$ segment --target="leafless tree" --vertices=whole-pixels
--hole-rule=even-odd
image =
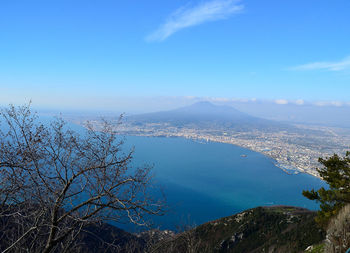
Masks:
[[[150,243],[146,249],[146,253],[206,253],[213,252],[213,250],[208,243],[202,240],[200,236],[196,230],[194,225],[183,225],[178,228],[179,232],[176,234],[170,233],[165,236],[163,235],[160,240],[146,240]]]
[[[125,152],[123,148],[123,140],[116,135],[115,126],[105,121],[98,132],[90,125],[80,134],[70,129],[62,119],[58,118],[50,123],[41,123],[36,113],[31,112],[30,105],[20,107],[10,106],[0,111],[0,220],[1,224],[0,233],[0,251],[5,252],[69,252],[74,241],[84,228],[90,224],[103,221],[130,222],[140,225],[146,225],[146,215],[162,215],[162,202],[152,198],[150,191],[152,187],[150,166],[132,167],[133,150]]]

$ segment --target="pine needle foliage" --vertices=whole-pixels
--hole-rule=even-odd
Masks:
[[[313,189],[310,191],[303,191],[303,195],[309,199],[314,200],[320,203],[320,210],[317,215],[316,220],[321,226],[326,227],[330,219],[338,214],[342,207],[349,203],[350,203],[350,152],[347,152],[345,156],[341,157],[336,154],[330,157],[325,159],[319,157],[319,161],[324,167],[317,169],[321,178],[328,184],[329,188],[327,189],[323,187],[316,191]]]

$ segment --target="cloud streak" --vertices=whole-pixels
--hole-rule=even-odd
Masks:
[[[305,71],[310,70],[318,70],[337,71],[350,70],[350,56],[342,60],[337,62],[316,62],[302,65],[291,68],[293,70],[301,70]]]
[[[240,13],[244,9],[243,5],[239,4],[240,0],[213,0],[211,1],[202,3],[198,5],[191,7],[187,6],[179,8],[169,16],[165,23],[161,25],[158,29],[153,32],[146,37],[146,41],[151,42],[159,42],[163,41],[173,34],[181,30],[192,26],[196,26],[207,22],[219,20],[226,19],[235,14]]]

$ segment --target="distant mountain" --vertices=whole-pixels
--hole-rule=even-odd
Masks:
[[[230,106],[222,105],[215,105],[209,102],[199,102],[192,105],[173,110],[150,113],[143,114],[127,117],[127,122],[134,124],[155,123],[165,123],[172,126],[179,127],[211,128],[219,129],[228,128],[238,130],[243,130],[247,129],[251,130],[256,129],[262,129],[266,131],[270,130],[274,131],[279,130],[285,130],[293,128],[293,127],[287,124],[281,123],[252,116],[242,112]]]

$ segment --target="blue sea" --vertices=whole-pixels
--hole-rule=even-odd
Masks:
[[[164,191],[167,202],[167,212],[165,216],[152,218],[155,227],[175,230],[179,227],[199,225],[208,221],[231,215],[253,207],[275,205],[293,205],[316,210],[318,205],[302,196],[302,190],[317,189],[326,184],[320,180],[307,174],[288,175],[275,165],[273,160],[259,153],[233,145],[213,142],[205,143],[199,143],[192,140],[181,138],[151,137],[126,136],[125,151],[135,146],[133,164],[140,167],[144,164],[153,165],[154,182]],[[138,231],[139,228],[125,224],[119,223],[115,226],[131,231]],[[82,127],[72,124],[68,124],[71,128],[79,132],[83,131]],[[51,117],[40,117],[45,122],[49,122]]]
[[[292,205],[317,210],[318,205],[302,196],[302,190],[317,189],[326,184],[320,180],[307,174],[288,175],[275,165],[273,160],[259,153],[233,145],[213,142],[205,143],[199,143],[192,140],[181,138],[151,137],[145,137],[127,136],[126,147],[135,146],[134,165],[153,164],[154,181],[163,189],[167,200],[168,210],[166,216],[153,218],[154,226],[163,229],[175,229],[179,226],[198,225],[208,221],[231,215],[253,207],[275,205]],[[131,231],[133,228],[126,226],[119,226]]]

